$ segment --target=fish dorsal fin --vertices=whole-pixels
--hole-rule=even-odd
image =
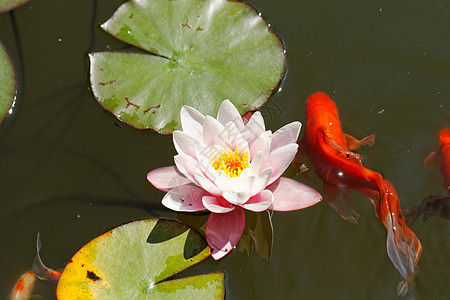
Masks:
[[[438,152],[436,151],[431,153],[425,158],[424,163],[425,167],[430,168],[434,168],[438,166],[439,166],[440,162],[440,158]]]
[[[354,137],[347,134],[344,134],[344,135],[348,149],[354,151],[354,150],[358,150],[362,145],[367,145],[371,148],[374,144],[375,140],[375,134],[370,135],[360,140],[359,140]]]
[[[328,135],[325,128],[322,129],[323,136],[323,140],[325,144],[337,151],[336,154],[339,158],[341,158],[353,161],[356,163],[360,164],[361,162],[361,156],[358,154],[350,151],[346,149],[343,149],[339,147],[334,139]]]

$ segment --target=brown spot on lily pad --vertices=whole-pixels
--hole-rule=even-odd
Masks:
[[[104,82],[99,82],[98,84],[101,86],[103,86],[111,84],[117,81],[115,80],[110,80],[112,81]]]
[[[93,271],[87,271],[87,273],[86,277],[91,280],[96,281],[102,280],[101,278],[96,275]]]

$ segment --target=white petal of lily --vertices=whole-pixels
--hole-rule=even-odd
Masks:
[[[219,155],[224,151],[223,147],[218,145],[214,145],[214,146],[202,148],[196,146],[197,157],[198,163],[203,174],[210,180],[216,183],[217,177],[221,175],[215,169],[212,164],[213,161],[214,163]]]
[[[174,157],[174,160],[177,168],[181,173],[195,184],[198,185],[198,184],[194,178],[194,171],[199,167],[198,162],[197,160],[189,156],[183,154],[179,154]]]
[[[265,189],[269,182],[272,176],[272,170],[271,168],[267,168],[262,171],[257,175],[250,188],[251,197],[255,195],[264,189]]]
[[[220,135],[224,133],[224,127],[220,122],[213,118],[209,116],[206,116],[204,121],[203,128],[203,136],[202,140],[205,145],[208,146],[216,145],[220,145],[225,148],[226,148],[226,144],[220,139]]]
[[[189,106],[184,105],[181,109],[180,115],[182,128],[184,132],[185,132],[195,139],[201,140],[203,136],[203,125],[205,116],[195,109]]]
[[[268,184],[270,184],[280,177],[290,164],[295,156],[298,148],[298,144],[294,143],[295,144],[289,144],[283,147],[278,148],[273,151],[269,154],[268,159],[265,161],[264,168],[272,167],[272,175],[270,180]]]
[[[187,178],[178,170],[176,166],[167,166],[169,167],[164,167],[153,170],[148,173],[147,177],[148,181],[158,189],[167,192],[173,188],[182,185],[187,184],[192,182]]]
[[[246,209],[257,212],[265,211],[266,210],[272,206],[274,197],[273,196],[272,192],[269,190],[263,190],[258,194],[250,198],[245,204],[241,205],[244,209]]]
[[[235,207],[222,198],[221,197],[209,196],[205,196],[202,198],[202,202],[205,208],[214,213],[226,213],[231,211],[235,209]]]
[[[248,141],[249,145],[250,146],[256,138],[266,131],[264,121],[262,116],[260,112],[256,111],[251,117],[249,121],[245,126],[244,130],[241,131],[244,138],[244,139]]]
[[[227,99],[227,100],[223,101],[219,109],[217,117],[217,120],[225,126],[228,122],[232,122],[236,125],[239,130],[242,130],[244,127],[244,123],[240,114],[234,105]]]
[[[205,191],[193,184],[188,184],[186,185],[178,186],[169,191],[164,197],[161,203],[166,207],[175,211],[198,211],[207,209],[203,205],[202,201],[202,197],[205,196]]]
[[[196,158],[195,143],[196,140],[190,135],[182,131],[177,130],[173,132],[173,139],[174,145],[179,155],[180,154],[184,154],[194,158]]]
[[[290,123],[282,127],[272,134],[272,142],[270,151],[274,151],[276,149],[284,146],[291,143],[295,143],[297,142],[301,127],[301,123],[297,121]]]
[[[266,131],[260,135],[252,144],[250,148],[250,157],[252,160],[254,156],[257,152],[262,151],[263,155],[263,161],[265,161],[270,151],[271,145],[272,135],[271,131]]]
[[[203,188],[209,193],[215,196],[220,196],[222,195],[222,191],[209,179],[199,170],[201,169],[198,169],[194,171],[194,177],[201,187]]]
[[[255,176],[260,172],[263,160],[263,153],[264,152],[260,151],[256,153],[251,162],[249,167],[243,170],[240,176],[243,177]]]
[[[220,142],[227,146],[226,147],[226,148],[230,148],[233,152],[235,148],[238,148],[241,152],[240,148],[244,149],[247,148],[248,150],[248,144],[243,138],[240,132],[235,124],[231,122],[228,122],[224,128],[224,129],[217,138]],[[245,145],[241,144],[245,143]]]
[[[235,205],[239,205],[240,206],[246,202],[247,202],[251,195],[250,191],[247,190],[243,190],[238,192],[236,191],[231,191],[223,192],[222,195],[227,201]]]

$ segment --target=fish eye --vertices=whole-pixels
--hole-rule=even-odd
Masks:
[[[350,157],[349,153],[346,153],[347,157]]]

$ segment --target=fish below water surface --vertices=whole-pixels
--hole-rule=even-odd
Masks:
[[[10,300],[28,300],[31,296],[34,286],[36,277],[42,280],[46,280],[51,282],[57,284],[61,275],[61,272],[52,269],[45,266],[40,256],[40,252],[42,245],[40,238],[40,233],[38,232],[36,244],[37,252],[32,265],[32,270],[28,271],[21,276],[15,285],[10,295]]]
[[[429,217],[434,216],[438,216],[445,219],[450,220],[450,196],[437,195],[435,196],[432,195],[427,197],[422,200],[422,204],[407,208],[402,211],[402,215],[404,216],[407,226],[411,226],[418,217],[423,214],[423,221],[426,221]]]
[[[397,288],[399,296],[406,294],[409,284],[412,283],[422,249],[419,241],[413,232],[407,227],[401,214],[400,203],[394,188],[391,183],[386,180],[378,173],[364,167],[361,162],[361,156],[351,151],[359,149],[361,145],[373,145],[376,136],[372,135],[360,140],[343,133],[335,103],[326,94],[318,92],[314,94],[307,99],[305,133],[299,144],[299,151],[303,151],[308,157],[317,174],[323,182],[323,189],[329,204],[345,219],[355,223],[358,215],[353,208],[351,199],[348,190],[356,190],[369,197],[375,207],[378,218],[387,229],[387,248],[388,256],[404,279]],[[295,168],[303,163],[298,160],[301,156],[299,152],[293,162]]]
[[[425,159],[424,164],[428,167],[433,167],[440,166],[440,170],[443,178],[443,185],[446,190],[448,195],[450,196],[450,128],[445,128],[440,131],[439,136],[439,150],[431,153]]]

